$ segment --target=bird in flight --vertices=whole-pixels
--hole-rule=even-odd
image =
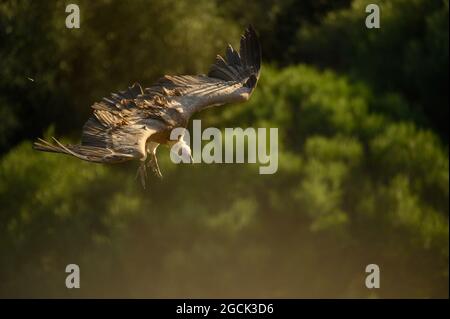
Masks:
[[[180,135],[178,142],[170,139],[170,132],[177,127],[185,128],[193,114],[209,107],[248,101],[259,79],[261,63],[261,51],[258,37],[253,27],[249,26],[241,37],[239,53],[228,44],[225,57],[217,56],[207,75],[192,75],[164,76],[151,86],[143,89],[137,82],[126,90],[111,95],[92,105],[93,114],[84,125],[80,144],[72,145],[64,145],[53,137],[53,144],[39,138],[33,145],[36,150],[70,155],[82,160],[99,163],[120,163],[132,160],[141,160],[138,172],[144,189],[148,165],[157,176],[162,177],[156,158],[156,150],[161,143],[170,147],[177,143],[192,160],[190,148]]]

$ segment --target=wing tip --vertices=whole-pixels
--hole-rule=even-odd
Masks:
[[[252,25],[251,23],[247,25],[246,32],[248,32],[248,33],[256,35],[256,31],[254,27],[253,28],[253,23]]]
[[[246,60],[245,63],[254,67],[258,73],[261,65],[262,59],[261,46],[259,38],[257,33],[255,29],[252,24],[249,24],[245,30],[241,37],[241,43],[240,52],[242,57]]]
[[[253,73],[258,79],[262,60],[261,47],[260,42],[257,34],[252,24],[249,24],[242,34],[241,37],[239,52],[235,50],[229,45],[227,45],[225,59],[218,55],[214,64],[210,68],[207,76],[218,78],[227,81],[240,79],[240,76],[245,77]],[[237,74],[235,73],[242,73],[243,74]]]

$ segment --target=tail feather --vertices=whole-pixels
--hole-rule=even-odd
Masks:
[[[65,145],[59,142],[56,138],[52,138],[56,145],[39,138],[36,142],[33,143],[33,148],[39,151],[59,153],[70,155],[85,161],[100,163],[116,163],[123,162],[128,160],[133,159],[133,155],[120,153],[120,154],[114,152],[108,149],[96,147],[80,145]]]
[[[56,145],[54,145],[40,138],[38,138],[38,141],[34,142],[33,145],[33,149],[40,151],[48,152],[52,152],[59,153],[67,154],[67,152],[63,149],[60,147]]]

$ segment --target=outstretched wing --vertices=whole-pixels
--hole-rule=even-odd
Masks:
[[[252,26],[249,26],[241,37],[240,44],[240,49],[238,53],[231,45],[228,45],[226,52],[226,59],[218,55],[215,62],[211,67],[207,76],[229,82],[236,82],[243,83],[244,86],[252,90],[255,88],[260,75],[261,59],[261,50],[258,37]]]
[[[81,144],[71,145],[65,145],[54,139],[55,145],[41,139],[34,143],[34,148],[38,150],[44,151],[61,153],[71,155],[83,160],[101,163],[116,163],[134,159],[139,159],[146,155],[146,142],[150,136],[165,129],[167,125],[160,116],[160,106],[149,104],[146,108],[137,105],[136,100],[137,96],[142,95],[142,90],[139,84],[135,84],[127,90],[112,94],[110,98],[105,98],[100,102],[96,103],[91,107],[94,109],[93,116],[88,120],[84,126],[81,140]]]
[[[184,127],[193,113],[211,106],[244,101],[248,100],[256,86],[260,75],[261,59],[261,51],[258,38],[253,28],[249,26],[241,37],[239,53],[228,45],[225,58],[218,56],[207,75],[189,76],[165,76],[150,87],[144,90],[137,83],[127,90],[112,94],[110,98],[106,98],[92,106],[94,113],[84,126],[81,144],[75,145],[64,145],[54,139],[55,144],[40,140],[34,143],[34,148],[38,150],[68,154],[87,161],[105,163],[120,162],[132,159],[139,159],[145,156],[147,140],[153,135],[162,132],[166,133],[173,127]]]
[[[258,37],[252,26],[249,26],[241,37],[239,53],[229,44],[224,58],[218,55],[215,62],[211,67],[207,75],[201,75],[193,76],[189,75],[173,76],[166,76],[157,81],[154,85],[144,90],[149,96],[160,96],[174,102],[171,104],[181,106],[186,117],[188,118],[195,112],[200,111],[205,108],[212,106],[236,102],[242,102],[248,100],[256,86],[260,75],[261,59],[261,50]]]

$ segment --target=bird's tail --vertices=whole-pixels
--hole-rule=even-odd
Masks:
[[[97,147],[78,145],[64,145],[57,140],[56,138],[52,138],[55,144],[50,143],[42,139],[38,139],[37,141],[33,143],[33,148],[39,151],[59,153],[70,155],[82,160],[99,163],[119,163],[134,158],[128,154],[116,154],[107,149]]]
[[[38,140],[37,141],[33,143],[33,149],[40,151],[48,152],[52,152],[59,153],[67,154],[67,150],[66,152],[65,149],[57,145],[54,145],[42,139],[38,138]]]

